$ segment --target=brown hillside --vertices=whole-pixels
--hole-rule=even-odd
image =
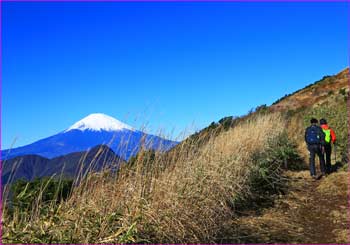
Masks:
[[[54,243],[66,244],[89,243],[109,244],[144,243],[164,243],[168,244],[183,243],[232,243],[253,244],[262,243],[281,244],[341,243],[349,244],[349,186],[348,156],[349,142],[348,118],[349,88],[349,68],[334,76],[328,76],[302,89],[282,98],[269,108],[263,104],[240,118],[226,117],[191,136],[167,153],[142,151],[115,174],[103,173],[89,175],[72,190],[69,198],[58,203],[56,199],[48,202],[42,198],[46,187],[34,192],[25,187],[14,194],[16,201],[11,205],[3,205],[2,222],[2,242],[11,244]],[[304,138],[305,129],[313,118],[325,118],[337,134],[337,143],[332,154],[333,173],[316,180],[312,179],[308,170],[309,155]],[[28,204],[32,205],[27,210],[22,207]],[[34,203],[30,198],[34,196]]]
[[[345,89],[345,93],[349,91],[349,68],[347,68],[342,71],[336,75],[332,76],[328,76],[317,82],[312,85],[300,90],[289,96],[288,96],[269,108],[273,111],[280,111],[293,110],[305,107],[315,106],[327,99],[328,95],[335,94],[339,93],[341,89]]]
[[[344,98],[347,98],[349,91],[349,68],[347,68],[333,76],[326,76],[320,80],[313,83],[291,94],[281,98],[276,102],[270,106],[265,105],[259,106],[254,110],[246,115],[235,117],[230,116],[223,118],[216,123],[214,122],[209,126],[190,136],[172,149],[169,153],[174,153],[174,152],[190,145],[198,147],[199,146],[206,143],[210,137],[214,137],[222,132],[234,127],[244,121],[248,120],[261,112],[294,112],[294,118],[292,124],[298,124],[294,127],[305,128],[303,122],[305,115],[310,114],[308,110],[323,105],[338,105],[343,103]],[[300,141],[299,137],[296,141]],[[301,130],[299,133],[302,134]]]

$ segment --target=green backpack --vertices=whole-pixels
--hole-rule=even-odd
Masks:
[[[330,143],[331,139],[331,136],[330,129],[322,129],[325,135],[325,141],[326,143]]]

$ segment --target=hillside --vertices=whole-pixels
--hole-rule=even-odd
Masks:
[[[122,164],[126,162],[119,157],[108,147],[104,145],[100,145],[86,151],[72,153],[54,158],[50,159],[35,155],[26,155],[13,158],[12,159],[3,161],[2,166],[2,184],[4,185],[15,182],[19,179],[30,181],[32,181],[36,178],[39,178],[55,176],[56,179],[62,176],[65,178],[76,178],[79,174],[84,175],[88,171],[100,171],[104,168],[112,168],[117,169]]]
[[[196,147],[205,144],[211,137],[215,137],[219,134],[232,128],[239,124],[249,120],[259,114],[275,112],[279,112],[286,116],[288,122],[287,125],[289,135],[295,142],[299,142],[298,146],[299,152],[303,157],[305,161],[308,156],[303,138],[304,129],[308,126],[311,117],[322,118],[327,118],[329,123],[334,130],[340,131],[338,144],[340,149],[341,155],[346,158],[346,149],[350,144],[346,139],[350,139],[350,134],[346,134],[348,126],[347,123],[347,113],[349,93],[349,67],[332,76],[327,75],[320,80],[314,82],[308,85],[304,88],[282,97],[273,103],[271,106],[263,105],[258,106],[245,115],[239,117],[229,116],[222,118],[217,122],[213,122],[207,127],[192,135],[171,150],[171,152],[181,148],[196,145]],[[343,162],[348,162],[345,158]]]
[[[340,94],[344,96],[349,92],[349,67],[339,73],[333,76],[326,76],[320,80],[314,83],[307,86],[306,87],[291,94],[283,97],[274,103],[270,106],[271,111],[281,111],[296,110],[301,108],[312,107],[316,107],[322,104]]]
[[[56,203],[43,203],[38,199],[33,206],[32,212],[26,213],[19,209],[5,209],[3,219],[3,242],[8,243],[349,243],[349,225],[347,209],[349,197],[348,180],[350,176],[347,170],[348,158],[348,135],[347,104],[349,100],[349,89],[346,82],[349,78],[349,70],[347,69],[336,75],[325,78],[303,89],[281,99],[271,106],[260,106],[246,115],[238,118],[227,117],[191,136],[168,153],[141,151],[129,164],[123,166],[116,177],[108,178],[103,174],[91,175],[80,185],[74,188],[69,199]],[[313,116],[318,118],[325,117],[336,132],[338,139],[337,155],[333,155],[334,167],[337,171],[326,177],[316,181],[310,178],[307,169],[307,153],[303,137],[305,128]],[[27,190],[23,190],[21,196],[30,195]]]
[[[309,120],[313,117],[320,119],[321,118],[327,119],[328,123],[337,133],[337,148],[338,158],[341,162],[346,163],[349,161],[349,146],[350,146],[348,124],[349,120],[349,68],[348,68],[333,76],[327,76],[319,81],[281,100],[277,103],[271,106],[271,111],[281,111],[285,113],[288,119],[288,129],[290,138],[299,143],[298,146],[299,152],[303,157],[305,161],[307,161],[308,155],[303,137],[304,130],[309,124]]]
[[[305,127],[309,125],[310,117],[325,118],[338,135],[337,151],[332,156],[332,163],[338,167],[343,166],[341,171],[334,173],[330,176],[317,182],[310,181],[308,170],[299,172],[286,171],[285,176],[288,180],[288,195],[277,197],[273,206],[243,216],[237,220],[233,221],[238,233],[244,234],[244,238],[229,240],[224,242],[238,243],[242,242],[247,243],[341,243],[349,243],[349,205],[348,201],[350,196],[349,185],[350,176],[348,169],[350,138],[348,127],[349,117],[349,67],[334,76],[326,76],[322,79],[302,89],[281,98],[267,109],[271,112],[280,112],[285,114],[287,121],[286,125],[290,139],[297,143],[298,152],[307,168],[309,155],[303,137]]]

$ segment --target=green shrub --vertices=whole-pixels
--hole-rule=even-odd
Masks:
[[[264,105],[257,106],[255,109],[255,112],[258,113],[259,113],[263,114],[268,112],[268,108],[266,104],[262,104]]]
[[[55,180],[47,178],[37,178],[32,181],[18,180],[11,186],[12,200],[10,200],[12,210],[16,210],[22,212],[28,211],[33,208],[38,201],[44,204],[58,203],[62,200],[67,199],[70,193],[72,188],[73,182],[72,180]]]
[[[347,89],[343,88],[339,90],[339,94],[343,95],[344,97],[346,94],[346,90]]]
[[[254,165],[254,171],[252,171],[251,177],[252,189],[257,193],[277,193],[285,187],[285,181],[282,176],[283,169],[300,170],[304,168],[302,161],[296,149],[296,144],[291,142],[285,132],[275,138],[269,140],[268,145],[264,151],[258,151],[253,154],[252,158]]]

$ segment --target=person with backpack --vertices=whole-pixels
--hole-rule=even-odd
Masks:
[[[324,146],[325,158],[326,174],[330,174],[332,170],[331,159],[332,148],[331,143],[335,144],[336,140],[336,136],[334,130],[328,126],[327,121],[323,118],[321,119],[320,120],[320,125],[325,135],[325,144]]]
[[[320,167],[321,173],[320,177],[326,174],[325,171],[325,162],[323,152],[324,152],[325,136],[325,135],[321,127],[316,124],[318,124],[318,120],[314,118],[313,117],[310,121],[311,125],[305,129],[305,141],[310,154],[309,162],[310,166],[310,174],[312,178],[317,179],[316,175],[315,160],[315,155],[317,155],[319,159],[320,163]]]

